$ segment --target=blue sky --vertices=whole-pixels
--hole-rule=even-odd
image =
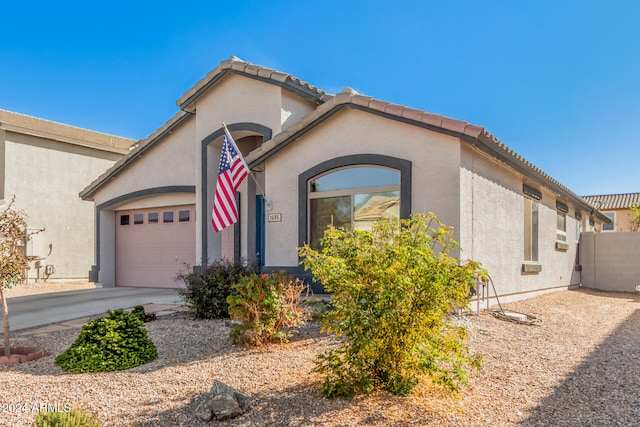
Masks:
[[[608,0],[397,1],[233,1],[147,2],[140,1],[82,2],[16,1],[2,5],[0,31],[0,108],[94,130],[137,139],[146,137],[177,112],[176,100],[221,61],[233,55],[250,62],[286,72],[332,94],[348,86],[370,96],[483,126],[509,147],[579,195],[640,192],[638,123],[640,118],[640,2]]]

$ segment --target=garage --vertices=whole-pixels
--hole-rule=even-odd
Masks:
[[[176,288],[184,285],[176,276],[195,264],[195,204],[152,208],[116,211],[116,276],[115,281],[117,286],[154,287]]]

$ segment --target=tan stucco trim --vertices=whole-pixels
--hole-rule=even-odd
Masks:
[[[0,127],[8,132],[12,132],[32,136],[61,142],[103,151],[125,155],[129,152],[129,148],[117,148],[96,143],[92,143],[49,133],[19,127],[0,123]]]
[[[46,120],[22,114],[0,109],[0,127],[8,131],[43,138],[120,154],[126,154],[129,148],[135,141],[131,139],[116,136]]]

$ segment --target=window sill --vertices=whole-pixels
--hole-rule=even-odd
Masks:
[[[569,244],[560,241],[556,241],[555,246],[556,251],[560,251],[564,252],[568,251],[569,247]]]
[[[542,271],[542,266],[541,264],[533,263],[523,263],[522,266],[522,274],[537,274]]]

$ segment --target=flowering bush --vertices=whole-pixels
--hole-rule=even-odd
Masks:
[[[234,342],[240,342],[251,345],[261,345],[278,339],[282,342],[287,342],[291,334],[291,329],[298,327],[308,320],[310,314],[308,308],[302,306],[302,298],[303,292],[308,292],[308,288],[299,279],[295,279],[283,272],[269,274],[254,274],[240,277],[237,283],[232,285],[232,293],[227,299],[231,318],[243,322],[234,326],[230,335]]]

